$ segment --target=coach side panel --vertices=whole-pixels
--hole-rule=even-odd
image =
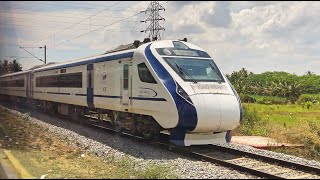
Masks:
[[[10,76],[2,77],[0,79],[0,94],[9,95],[11,96],[24,97],[25,99],[26,95],[26,74],[21,74],[19,75]]]
[[[87,68],[84,64],[83,66],[78,66],[52,70],[47,71],[35,72],[33,78],[33,95],[34,99],[70,104],[83,106],[87,106],[87,100],[86,96],[87,92]]]

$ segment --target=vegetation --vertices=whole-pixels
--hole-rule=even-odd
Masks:
[[[297,104],[277,105],[270,105],[251,103],[243,103],[244,112],[243,115],[243,124],[237,128],[234,135],[255,135],[273,138],[280,142],[287,143],[304,145],[304,148],[286,149],[282,150],[276,149],[276,151],[280,151],[286,153],[304,157],[310,159],[320,161],[320,104],[312,104],[312,108],[308,109]]]
[[[320,160],[320,76],[309,71],[301,76],[284,72],[266,72],[259,74],[255,74],[243,68],[239,71],[235,71],[230,75],[226,75],[238,93],[243,104],[243,124],[236,129],[236,135],[255,135],[274,138],[280,142],[304,145],[304,148],[300,148],[280,150],[282,152],[305,157],[306,158]]]
[[[249,72],[244,68],[238,71],[234,71],[231,75],[226,74],[228,78],[235,88],[239,94],[243,97],[246,95],[253,95],[268,96],[284,98],[293,103],[298,99],[300,95],[305,94],[320,94],[320,75],[316,75],[312,72],[308,71],[305,75],[301,76],[296,75],[285,72],[265,72],[260,74],[256,74]]]
[[[22,116],[20,117],[11,113],[6,109],[2,109],[0,106],[0,147],[10,151],[20,162],[29,173],[37,179],[48,178],[56,179],[57,178],[81,178],[130,179],[144,179],[155,178],[159,179],[170,178],[178,178],[175,174],[172,173],[172,168],[164,166],[149,164],[145,169],[137,170],[135,162],[127,158],[116,159],[111,155],[104,158],[99,158],[93,155],[86,153],[85,148],[79,148],[73,145],[69,145],[69,142],[62,138],[51,134],[41,127],[30,122],[28,116]]]
[[[2,61],[4,62],[0,61],[0,75],[1,75],[17,72],[22,71],[22,67],[21,65],[18,61],[14,60],[12,62],[8,62],[8,60],[6,60]]]

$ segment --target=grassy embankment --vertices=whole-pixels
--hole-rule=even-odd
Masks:
[[[132,178],[176,178],[176,175],[173,174],[170,167],[158,166],[152,166],[148,167],[143,171],[138,171],[134,169],[134,162],[128,158],[124,158],[119,161],[115,161],[112,157],[102,158],[98,158],[92,155],[88,154],[82,149],[70,146],[65,140],[54,136],[41,127],[30,123],[27,117],[19,117],[0,107],[0,148],[8,150],[15,156],[31,175],[37,178],[46,175],[45,178],[119,178],[123,179]]]
[[[285,105],[269,105],[249,103],[243,103],[244,111],[244,123],[235,131],[235,135],[256,135],[274,138],[280,142],[302,144],[306,146],[303,148],[281,149],[275,149],[275,151],[282,152],[303,157],[308,159],[320,161],[320,105],[314,104],[308,109],[300,105],[293,104]]]

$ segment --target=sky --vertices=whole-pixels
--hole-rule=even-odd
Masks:
[[[224,73],[229,74],[244,68],[255,73],[261,73],[267,71],[284,71],[301,75],[309,71],[320,75],[320,2],[308,2],[248,1],[159,1],[166,10],[159,13],[166,19],[160,24],[166,29],[162,34],[162,39],[170,39],[174,40],[186,38],[192,43],[207,51]],[[39,59],[44,59],[44,49],[38,48],[47,45],[47,62],[63,62],[104,53],[104,52],[120,45],[130,43],[137,39],[141,41],[149,35],[140,31],[145,29],[148,24],[143,22],[149,15],[143,12],[149,5],[150,1],[25,1],[0,1],[0,60],[7,59],[11,60],[16,59],[22,64],[24,70],[43,63],[19,47],[24,48]]]

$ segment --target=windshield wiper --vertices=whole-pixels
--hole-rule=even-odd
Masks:
[[[221,84],[222,82],[222,80],[224,78],[220,77],[221,79],[218,79],[218,83]],[[214,71],[216,69],[210,62],[209,64],[212,68]],[[218,76],[220,76],[219,74]],[[218,69],[217,68],[217,70],[218,70]]]
[[[184,75],[185,74],[189,76],[194,83],[198,83],[197,82],[186,70],[182,68],[175,62],[174,61],[175,64],[178,68],[180,72],[180,73]]]

